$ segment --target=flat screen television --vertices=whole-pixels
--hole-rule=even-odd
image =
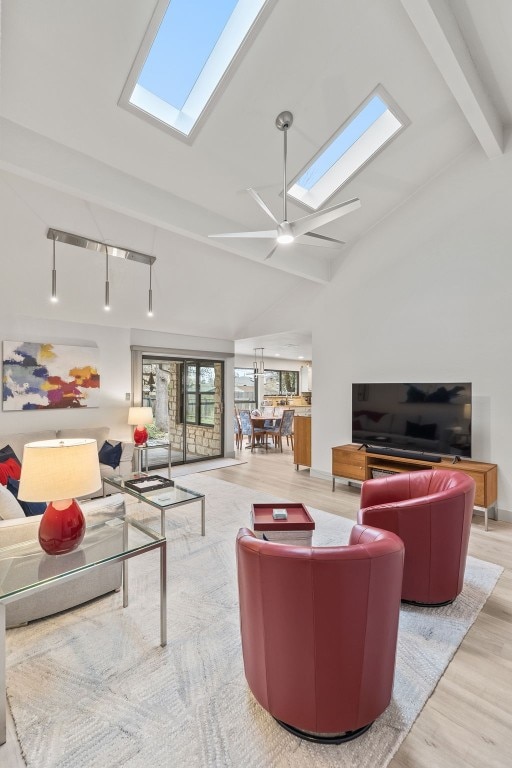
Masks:
[[[471,383],[354,383],[352,394],[352,442],[401,450],[466,457],[471,457],[471,420],[472,390]]]

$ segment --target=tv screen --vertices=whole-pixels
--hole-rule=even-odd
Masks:
[[[357,383],[353,385],[352,402],[352,442],[420,452],[471,457],[471,383]]]

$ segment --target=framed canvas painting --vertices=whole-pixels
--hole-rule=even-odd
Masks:
[[[35,410],[98,407],[99,401],[100,378],[98,368],[98,351],[97,347],[57,345],[46,343],[3,341],[3,391],[2,406],[4,411]]]

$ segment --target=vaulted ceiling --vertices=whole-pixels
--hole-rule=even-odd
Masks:
[[[400,215],[400,206],[417,190],[439,178],[445,168],[477,144],[492,163],[506,148],[512,116],[512,64],[508,31],[512,28],[512,3],[508,0],[347,0],[282,0],[270,3],[262,25],[241,56],[190,144],[122,109],[117,103],[156,5],[156,0],[90,0],[84,3],[61,0],[4,0],[2,7],[1,133],[0,162],[7,185],[49,225],[155,253],[161,265],[176,245],[192,259],[198,254],[222,275],[246,271],[258,292],[269,291],[256,312],[234,298],[237,315],[214,328],[212,334],[270,332],[273,324],[261,320],[267,306],[276,307],[289,288],[300,302],[314,297],[335,271],[343,268],[344,252],[385,217]],[[410,121],[407,128],[329,201],[329,205],[358,196],[362,208],[322,228],[321,233],[347,242],[339,251],[295,245],[279,248],[271,261],[263,261],[269,249],[267,241],[212,241],[207,234],[231,230],[268,229],[268,220],[245,190],[254,187],[277,215],[282,207],[282,137],[273,124],[278,113],[286,108],[295,114],[288,142],[289,179],[293,178],[379,83],[383,86]],[[282,316],[274,330],[303,330],[299,321]],[[290,218],[302,217],[307,211],[291,202]],[[37,193],[33,182],[55,191],[56,197]],[[180,280],[176,262],[172,263],[173,280]]]

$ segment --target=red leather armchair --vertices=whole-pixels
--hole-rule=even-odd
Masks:
[[[398,535],[405,543],[405,560],[402,593],[402,600],[423,605],[440,605],[452,602],[462,590],[475,493],[475,483],[472,478],[459,471],[432,469],[392,475],[365,481],[362,486],[360,508],[358,516],[359,523],[385,529]]]
[[[250,530],[240,529],[237,539],[237,553],[241,632],[245,674],[250,688],[256,699],[281,725],[302,738],[327,743],[340,743],[362,734],[390,703],[393,684],[404,552],[401,540],[393,534],[355,525],[352,531],[349,546],[319,548],[299,547],[257,539]]]

